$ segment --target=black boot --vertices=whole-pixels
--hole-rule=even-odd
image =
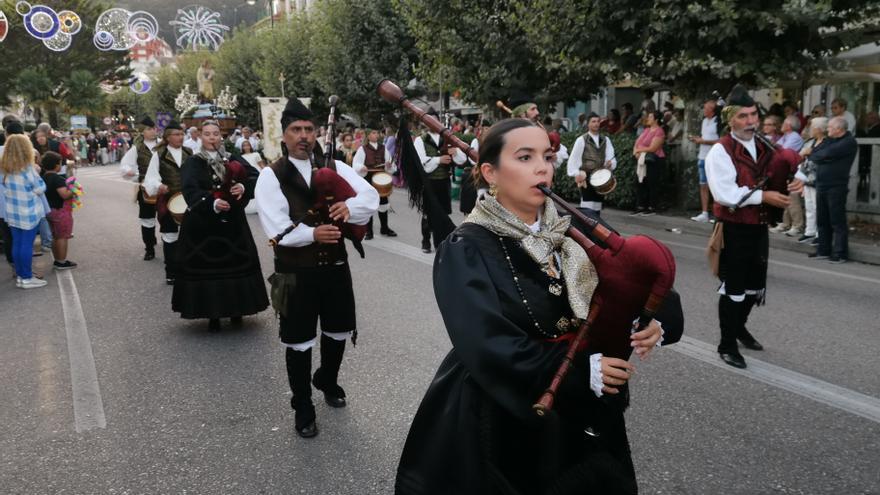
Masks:
[[[421,220],[422,241],[421,242],[422,251],[425,253],[431,253],[431,248],[430,237],[431,235],[430,226],[427,218],[423,216]]]
[[[378,214],[380,222],[380,234],[384,236],[391,237],[396,237],[397,235],[388,225],[388,211],[383,212],[379,211]]]
[[[315,373],[312,383],[316,388],[324,393],[325,401],[329,406],[336,408],[346,407],[346,395],[343,389],[338,384],[338,375],[345,349],[345,340],[339,341],[322,334],[320,346],[321,360],[321,366]]]
[[[150,228],[141,226],[142,240],[144,244],[145,248],[145,254],[143,259],[147,261],[151,260],[155,258],[155,246],[156,244],[155,227]]]
[[[755,305],[757,300],[757,297],[753,295],[747,295],[745,301],[741,303],[742,307],[740,317],[742,323],[738,330],[737,339],[748,349],[759,351],[763,350],[763,347],[750,333],[745,326],[751,311]]]
[[[374,236],[373,231],[373,218],[371,217],[368,222],[366,226],[367,230],[364,239],[367,240],[372,240]]]
[[[288,378],[292,393],[291,406],[295,411],[295,429],[298,435],[304,438],[311,438],[318,434],[315,409],[311,399],[311,386],[309,382],[311,377],[312,350],[298,351],[288,348],[285,353]]]
[[[176,278],[176,257],[175,259],[176,243],[163,242],[163,254],[165,266],[166,280],[166,284],[170,285],[174,285]]]
[[[732,300],[727,295],[721,295],[719,299],[719,305],[718,305],[721,334],[721,341],[718,347],[718,351],[721,358],[725,363],[738,368],[746,368],[745,360],[739,352],[736,337],[742,324],[741,315],[742,307],[745,303],[738,303]]]

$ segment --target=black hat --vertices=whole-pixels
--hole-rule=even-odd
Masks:
[[[150,128],[156,126],[155,122],[148,116],[144,116],[138,123],[140,125],[146,128]]]
[[[481,127],[489,127],[492,125],[490,121],[487,119],[483,119],[481,122]]]
[[[172,130],[183,130],[182,126],[176,121],[175,120],[171,120],[165,127],[165,131]]]
[[[311,110],[306,107],[299,99],[294,97],[289,99],[281,116],[281,122],[282,132],[286,129],[291,122],[302,120],[312,121],[314,115]]]
[[[743,107],[750,107],[756,104],[754,99],[749,94],[744,86],[737,84],[731,91],[726,99],[726,104],[729,105]]]
[[[8,123],[5,129],[7,136],[18,134],[24,134],[24,129],[22,123],[16,120],[13,120]]]
[[[508,103],[509,108],[515,109],[515,108],[528,103],[534,103],[534,99],[532,95],[524,91],[519,90],[515,90],[511,92],[511,94]]]

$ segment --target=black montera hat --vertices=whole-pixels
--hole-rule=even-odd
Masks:
[[[312,121],[314,115],[311,110],[306,107],[299,99],[294,97],[289,99],[281,116],[281,122],[282,132],[286,129],[291,122],[302,120]]]
[[[750,107],[756,104],[754,99],[749,94],[744,86],[737,84],[731,91],[726,99],[726,104],[729,105],[743,107]]]
[[[179,122],[175,121],[176,120],[172,120],[166,125],[165,129],[166,131],[171,130],[183,130],[183,129]]]

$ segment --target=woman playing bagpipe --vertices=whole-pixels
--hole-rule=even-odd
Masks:
[[[634,324],[638,309],[624,320],[621,328],[604,328],[597,319],[597,285],[603,283],[585,249],[570,236],[571,217],[560,217],[552,201],[538,188],[551,186],[554,170],[551,145],[546,131],[527,119],[507,119],[492,126],[480,144],[478,164],[482,178],[491,186],[490,196],[476,204],[472,213],[440,246],[434,264],[434,292],[453,347],[440,366],[414,418],[397,470],[396,494],[532,494],[636,493],[636,482],[623,415],[628,403],[628,383],[635,369],[627,360],[631,349],[644,360],[657,345],[678,341],[683,325],[680,302],[673,291],[655,315]],[[585,320],[597,323],[589,335],[616,332],[624,351],[603,353],[602,339],[588,337],[583,345],[578,325]],[[563,375],[548,404],[534,404],[554,378]],[[570,363],[566,376],[561,370],[562,363]]]
[[[181,224],[178,242],[178,273],[173,290],[172,309],[186,319],[209,318],[209,329],[216,332],[220,327],[220,318],[231,317],[234,323],[240,323],[243,316],[259,313],[268,307],[268,299],[255,244],[243,210],[254,193],[257,172],[241,164],[240,160],[231,159],[223,149],[219,123],[210,119],[201,124],[202,146],[200,152],[188,158],[181,169],[182,192],[188,207]]]

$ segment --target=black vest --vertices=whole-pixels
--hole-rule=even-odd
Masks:
[[[607,142],[607,137],[599,135],[599,144],[597,147],[589,133],[583,135],[584,145],[584,149],[582,155],[582,164],[580,169],[589,173],[590,172],[604,167]]]
[[[425,133],[422,138],[427,158],[439,157],[446,148],[442,134],[439,138],[439,145],[436,145],[432,137],[429,133]],[[428,175],[428,178],[432,180],[447,180],[450,176],[451,164],[439,164],[437,168]]]
[[[170,194],[181,192],[182,188],[180,168],[192,154],[191,150],[186,147],[181,147],[181,165],[179,166],[175,161],[166,144],[164,143],[156,147],[154,151],[159,156],[159,172],[163,184],[167,186]]]

